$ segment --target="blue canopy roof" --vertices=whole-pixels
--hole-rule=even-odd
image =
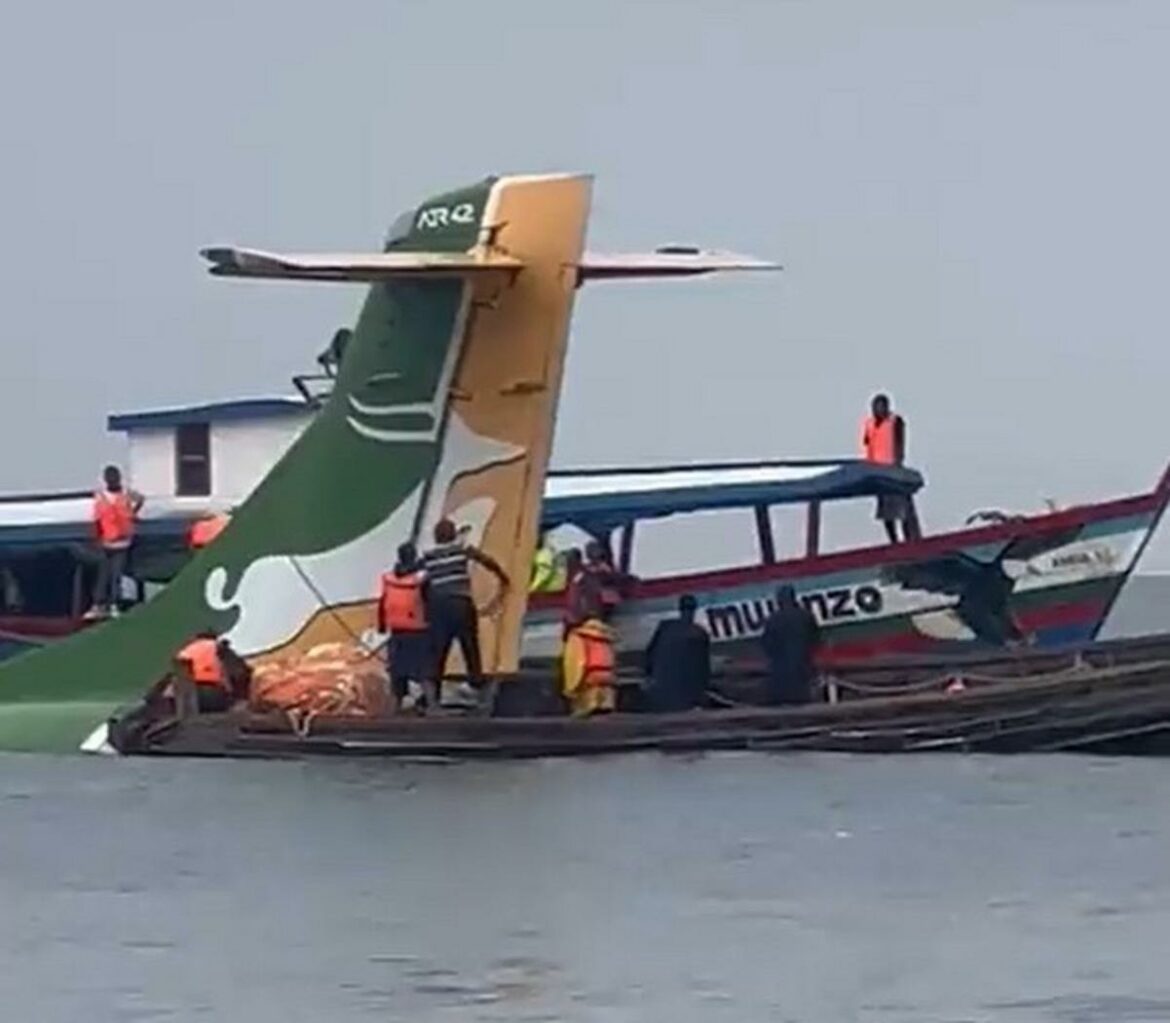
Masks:
[[[859,460],[695,464],[679,466],[552,471],[547,476],[541,523],[548,529],[568,523],[613,526],[631,520],[706,510],[838,500],[893,493],[912,494],[923,486],[921,474],[908,468],[878,465]],[[79,492],[0,496],[0,547],[25,548],[90,543],[92,534],[90,492]],[[137,531],[141,541],[156,544],[183,544],[190,521],[213,508],[207,499],[149,498]]]
[[[563,471],[551,472],[547,478],[542,520],[548,528],[572,522],[601,522],[612,525],[631,520],[706,510],[838,500],[887,494],[913,494],[925,484],[920,473],[905,467],[880,465],[860,460],[696,464],[683,466]]]
[[[235,400],[174,408],[112,414],[106,419],[109,431],[126,431],[150,428],[168,428],[191,424],[258,420],[294,416],[310,415],[316,410],[303,399],[291,397],[278,397]]]

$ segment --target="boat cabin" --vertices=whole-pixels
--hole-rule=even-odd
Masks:
[[[108,430],[125,435],[125,452],[119,459],[129,485],[145,496],[129,575],[123,585],[125,604],[140,602],[153,588],[168,581],[188,558],[187,537],[191,522],[202,515],[239,505],[248,496],[312,420],[319,404],[309,395],[302,397],[255,398],[109,415]],[[23,636],[49,636],[68,631],[88,607],[97,568],[91,525],[92,490],[0,496],[0,658]]]

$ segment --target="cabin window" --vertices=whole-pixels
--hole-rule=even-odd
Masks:
[[[831,553],[858,548],[885,545],[887,540],[881,523],[875,519],[875,497],[826,502],[822,504],[821,553]]]
[[[78,617],[84,609],[96,575],[95,567],[77,559],[69,549],[35,549],[16,551],[0,565],[0,613],[7,616],[56,617]]]
[[[176,467],[176,496],[208,496],[211,491],[210,431],[208,423],[190,423],[179,425],[175,435]]]
[[[750,508],[713,510],[639,521],[634,543],[632,568],[633,574],[642,578],[719,570],[760,564],[760,558],[754,510]]]

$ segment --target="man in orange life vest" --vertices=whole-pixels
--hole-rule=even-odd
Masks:
[[[228,711],[236,698],[246,698],[250,672],[248,666],[232,649],[227,641],[219,638],[213,630],[203,630],[175,654],[175,671],[184,673],[194,685],[196,705],[200,713],[215,713]]]
[[[413,710],[424,702],[424,684],[428,682],[434,659],[426,615],[426,578],[420,564],[414,544],[407,542],[398,547],[397,561],[393,571],[382,575],[380,597],[377,612],[377,631],[391,635],[387,647],[387,669],[394,695],[401,710]]]
[[[562,690],[575,717],[610,712],[616,709],[616,666],[615,635],[608,623],[620,601],[617,574],[610,565],[604,546],[592,539],[586,546],[584,560],[571,559],[562,656]]]
[[[116,616],[119,612],[120,582],[126,568],[129,552],[133,541],[137,515],[145,500],[141,495],[124,487],[120,469],[110,464],[103,471],[104,489],[95,492],[93,503],[93,522],[100,557],[93,595],[93,604],[86,618],[100,617],[104,614]]]
[[[861,443],[863,456],[868,461],[886,465],[904,465],[906,449],[906,426],[902,416],[892,412],[889,397],[879,393],[872,399],[871,414],[863,423]],[[908,541],[919,538],[920,532],[911,499],[905,494],[883,494],[878,497],[876,517],[882,522],[891,543],[898,543],[901,538]],[[898,523],[902,525],[902,538],[898,533]]]

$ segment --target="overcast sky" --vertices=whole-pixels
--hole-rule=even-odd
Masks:
[[[360,288],[220,282],[205,275],[196,250],[213,241],[297,248],[375,247],[394,214],[431,192],[499,171],[588,170],[597,173],[591,243],[596,249],[692,241],[778,258],[787,268],[778,278],[591,287],[578,304],[555,457],[559,465],[853,454],[859,418],[872,391],[887,388],[910,422],[911,458],[930,479],[923,506],[928,529],[954,525],[975,507],[1037,508],[1046,496],[1067,503],[1149,488],[1170,452],[1162,419],[1169,379],[1170,158],[1165,107],[1170,88],[1170,2],[743,2],[431,3],[202,0],[198,3],[41,1],[6,5],[0,15],[3,343],[3,490],[89,485],[101,460],[120,450],[103,432],[107,412],[280,391],[360,305]],[[1163,534],[1144,567],[1170,568],[1170,540]]]

